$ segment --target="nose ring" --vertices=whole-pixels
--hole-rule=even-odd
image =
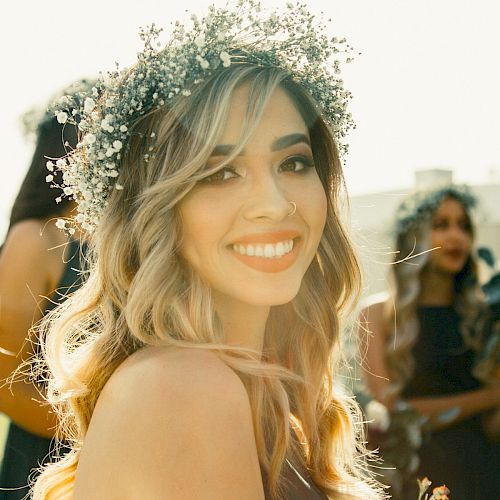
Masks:
[[[297,207],[296,203],[292,201],[289,202],[289,203],[291,206],[291,208],[288,214],[286,215],[290,216],[294,215],[296,211]]]

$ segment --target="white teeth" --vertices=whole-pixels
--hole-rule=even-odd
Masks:
[[[264,248],[264,256],[268,258],[276,256],[275,255],[275,249],[273,245],[271,244],[266,244]]]
[[[279,256],[277,257],[284,255],[285,251],[285,244],[281,242],[280,242],[276,244],[276,256]]]
[[[233,244],[233,250],[243,255],[254,256],[268,258],[279,258],[287,254],[292,251],[294,244],[292,239],[272,244],[265,244],[247,245]]]

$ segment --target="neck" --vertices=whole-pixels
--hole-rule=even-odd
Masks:
[[[220,319],[221,319],[226,342],[230,346],[240,347],[252,349],[261,355],[263,348],[265,329],[270,310],[270,306],[259,306],[251,305],[234,300],[229,300],[225,297],[221,297],[214,293],[215,308]]]
[[[428,268],[422,272],[420,283],[421,283],[421,289],[418,301],[419,305],[449,305],[453,304],[455,292],[454,289],[454,276],[450,274],[438,272]]]

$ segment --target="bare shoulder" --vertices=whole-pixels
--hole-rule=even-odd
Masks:
[[[18,263],[24,266],[29,265],[31,261],[37,269],[43,269],[43,265],[50,265],[51,261],[58,263],[62,262],[62,258],[68,238],[50,222],[34,219],[28,219],[17,223],[12,227],[5,242],[1,257],[3,261],[12,261],[13,264]]]
[[[171,499],[206,498],[234,498],[235,492],[243,491],[241,498],[261,498],[262,488],[249,400],[244,386],[238,376],[213,353],[199,349],[153,348],[149,347],[141,350],[130,357],[117,369],[104,388],[95,409],[82,450],[74,498],[164,498],[164,492],[169,490]],[[120,483],[121,490],[117,491],[115,473],[124,478]]]

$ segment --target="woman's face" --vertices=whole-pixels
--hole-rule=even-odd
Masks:
[[[303,277],[315,255],[325,224],[327,208],[326,194],[314,166],[308,130],[304,121],[287,94],[278,88],[271,97],[255,130],[240,155],[219,171],[198,184],[179,204],[183,235],[181,254],[211,287],[217,299],[267,306],[282,304],[291,301],[298,292]],[[241,133],[247,104],[248,86],[243,85],[234,92],[225,128],[207,164],[208,168],[218,165],[238,142]],[[290,216],[292,200],[296,205],[296,211]]]
[[[472,246],[472,238],[469,218],[466,213],[462,204],[453,198],[446,198],[439,206],[432,218],[431,235],[431,248],[440,247],[436,250],[432,251],[430,257],[430,264],[432,268],[438,271],[454,275],[461,271],[465,264],[470,254]]]

